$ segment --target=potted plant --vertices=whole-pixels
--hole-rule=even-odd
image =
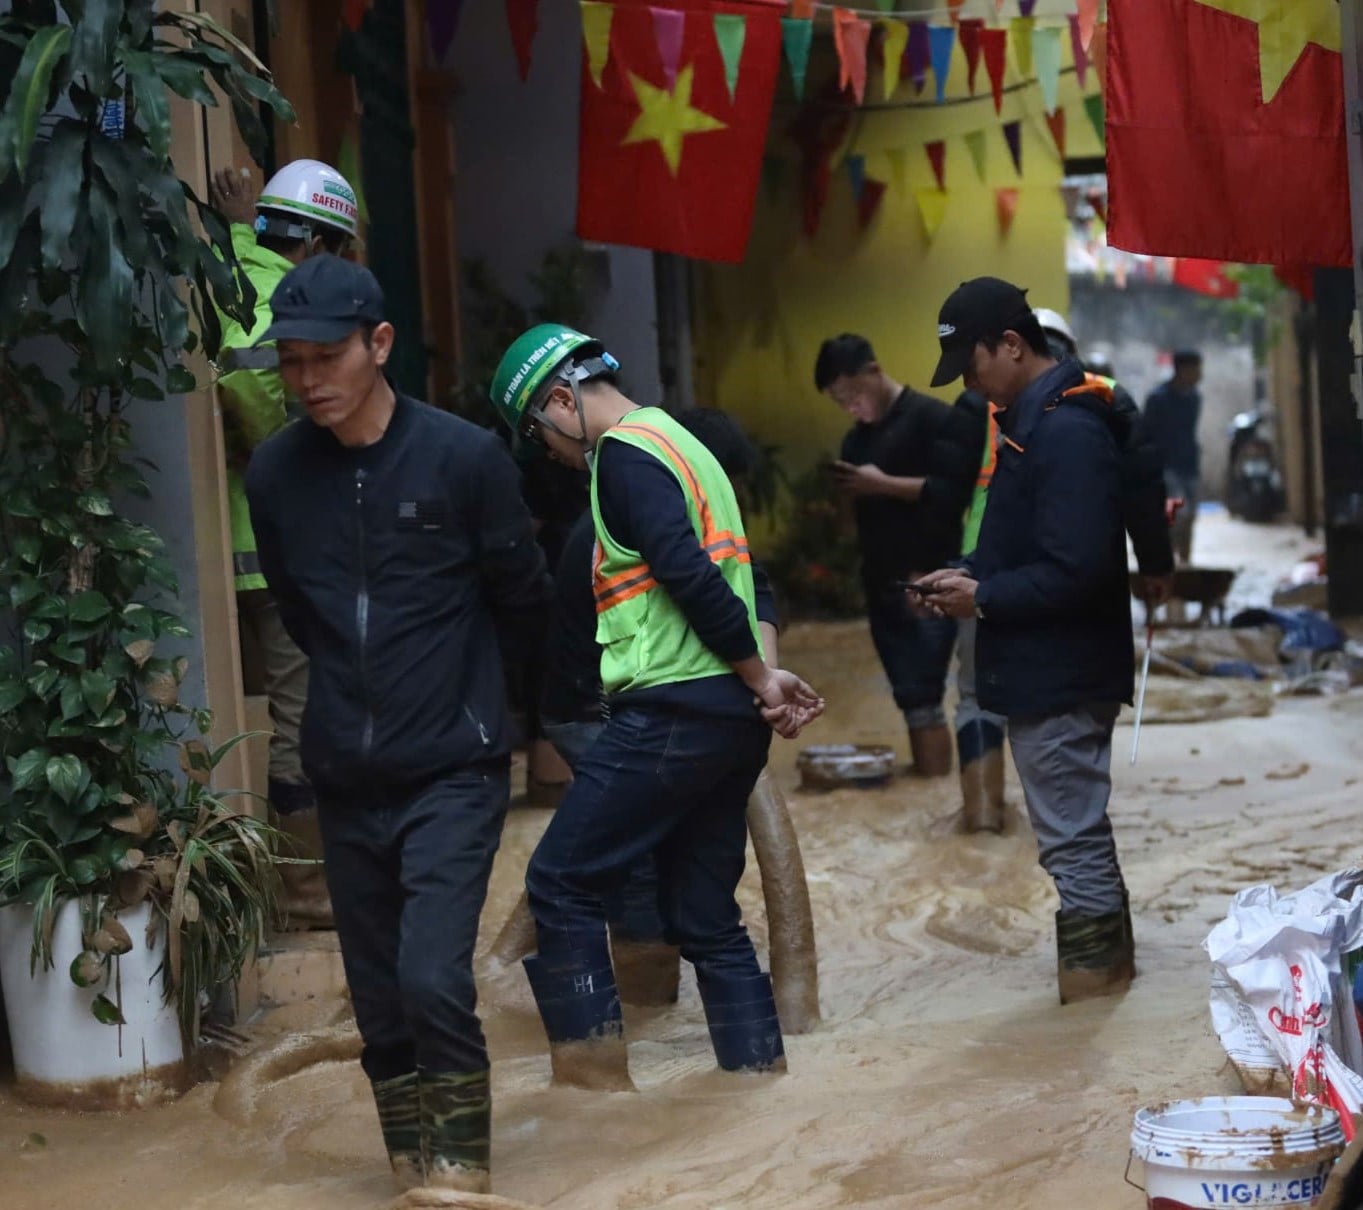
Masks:
[[[227,225],[176,173],[170,161],[170,91],[198,106],[229,102],[240,130],[259,160],[265,143],[256,103],[292,114],[249,49],[201,13],[160,9],[152,0],[16,0],[0,22],[0,196],[0,600],[9,612],[0,622],[0,970],[21,1092],[90,1106],[151,1101],[183,1087],[202,1007],[240,974],[270,915],[274,879],[268,827],[210,784],[228,745],[208,748],[209,714],[179,700],[188,660],[168,647],[189,634],[175,611],[176,581],[155,531],[130,516],[125,503],[150,492],[132,441],[132,406],[194,389],[181,355],[200,347],[214,355],[220,328],[214,308],[249,317],[255,298],[232,254]]]

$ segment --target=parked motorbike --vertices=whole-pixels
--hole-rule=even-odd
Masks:
[[[1272,521],[1285,507],[1285,495],[1273,445],[1267,434],[1267,420],[1258,409],[1236,414],[1230,428],[1230,446],[1227,497],[1227,509],[1233,515],[1252,522]]]

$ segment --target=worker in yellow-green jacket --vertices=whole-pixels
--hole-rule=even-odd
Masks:
[[[261,571],[244,488],[245,469],[253,450],[288,421],[286,392],[274,346],[253,344],[272,322],[270,299],[284,275],[317,252],[342,253],[358,231],[358,207],[355,192],[338,171],[316,160],[296,160],[279,169],[256,198],[247,171],[230,168],[214,174],[211,199],[231,224],[232,249],[256,292],[254,315],[250,329],[220,311],[223,332],[217,381],[227,449],[227,480],[245,691],[266,694],[274,731],[270,744],[268,793],[275,823],[292,842],[287,856],[311,860],[312,864],[282,864],[281,927],[289,929],[333,928],[332,910],[323,873],[315,795],[302,770],[297,740],[307,693],[308,660],[287,635]]]

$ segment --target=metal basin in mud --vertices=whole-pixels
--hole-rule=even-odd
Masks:
[[[887,745],[857,745],[845,744],[812,746],[801,750],[795,762],[801,776],[801,788],[825,790],[843,787],[865,787],[881,785],[893,777],[895,766],[894,749]]]

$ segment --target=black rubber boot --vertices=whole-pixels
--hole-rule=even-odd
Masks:
[[[608,954],[577,954],[550,962],[535,954],[522,960],[549,1040],[554,1083],[598,1090],[631,1090],[619,994]]]
[[[727,1071],[785,1071],[786,1065],[782,1034],[770,978],[767,974],[744,979],[723,979],[699,978],[698,984],[712,1041],[719,1067]]]

